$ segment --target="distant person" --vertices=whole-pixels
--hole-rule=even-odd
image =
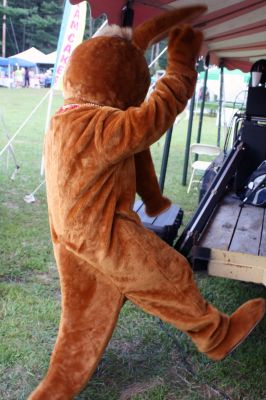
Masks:
[[[48,69],[45,73],[44,86],[45,88],[49,88],[51,87],[52,77],[52,73],[51,69]]]
[[[16,88],[21,87],[22,87],[23,81],[23,77],[21,69],[19,67],[15,70],[14,74],[14,78],[15,86]]]
[[[203,99],[204,93],[204,89],[202,86],[199,91],[199,101],[202,101]],[[209,90],[208,92],[208,88],[206,88],[205,95],[205,101],[209,101],[210,97]]]
[[[26,66],[25,68],[24,79],[24,87],[30,87],[30,77],[29,70]]]

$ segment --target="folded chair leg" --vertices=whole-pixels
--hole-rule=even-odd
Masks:
[[[191,186],[193,182],[195,171],[195,169],[192,169],[192,172],[188,187],[187,192],[188,194],[190,192]]]

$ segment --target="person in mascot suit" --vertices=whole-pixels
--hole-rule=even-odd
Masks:
[[[206,9],[202,6],[191,6],[167,12],[145,22],[134,29],[108,26],[95,37],[85,41],[74,50],[63,78],[64,105],[52,118],[45,140],[45,166],[49,219],[54,252],[59,272],[62,296],[62,311],[59,331],[47,374],[30,396],[30,400],[70,400],[85,386],[95,370],[115,328],[119,313],[126,299],[131,301],[145,311],[162,319],[188,335],[199,350],[212,360],[222,360],[243,341],[262,318],[265,312],[265,300],[261,298],[251,300],[243,304],[230,316],[223,314],[203,298],[195,284],[190,266],[186,259],[152,232],[144,228],[133,208],[136,192],[143,198],[148,215],[156,215],[170,207],[170,201],[161,194],[152,162],[149,147],[161,137],[173,123],[178,113],[182,112],[193,93],[197,77],[195,63],[202,44],[202,34],[187,24]],[[144,55],[145,50],[152,44],[168,36],[168,62],[165,75],[160,79],[149,98],[145,99],[150,83],[149,71]]]

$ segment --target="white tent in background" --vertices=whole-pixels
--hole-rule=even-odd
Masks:
[[[32,47],[27,50],[23,52],[17,54],[10,57],[8,58],[18,58],[32,62],[38,64],[49,64],[51,63],[47,62],[46,55],[42,52],[34,47]]]
[[[50,53],[46,55],[45,54],[45,59],[47,64],[54,64],[56,63],[57,51],[53,51],[55,52]]]

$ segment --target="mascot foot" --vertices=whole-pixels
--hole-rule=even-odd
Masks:
[[[248,336],[262,319],[265,313],[266,301],[261,298],[251,300],[245,303],[241,306],[231,315],[229,329],[226,336],[223,340],[217,347],[210,351],[205,353],[207,357],[215,361],[219,361],[223,359],[234,351]]]
[[[154,217],[167,210],[171,205],[171,201],[167,198],[163,196],[159,199],[154,198],[153,201],[149,201],[149,206],[146,205],[145,210],[147,215],[151,217]]]

